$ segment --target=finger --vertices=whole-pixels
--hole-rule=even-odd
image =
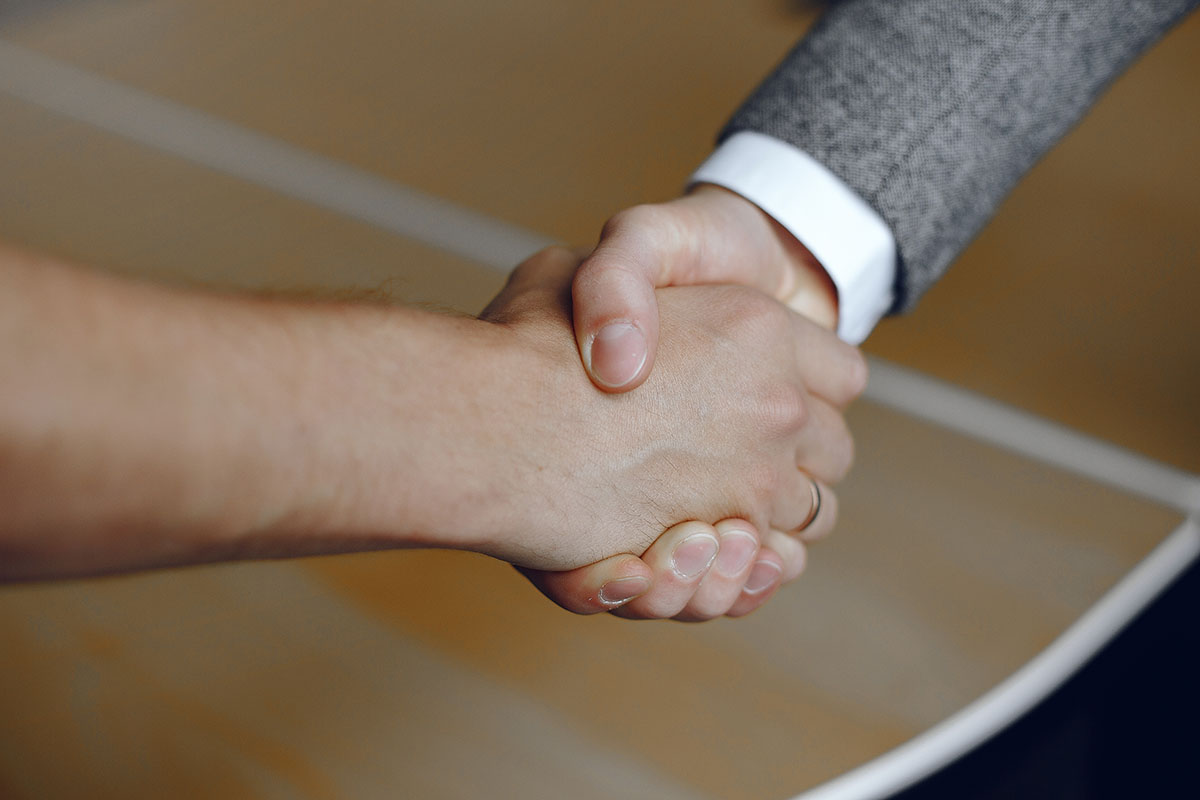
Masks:
[[[784,567],[781,557],[769,547],[762,547],[749,573],[741,593],[726,613],[730,617],[740,617],[750,613],[762,606],[779,589],[783,581]]]
[[[799,577],[807,566],[808,560],[808,553],[806,543],[798,536],[790,532],[772,529],[763,538],[762,550],[776,554],[779,558],[782,573],[780,577],[780,585],[787,584]]]
[[[799,435],[796,453],[796,466],[813,477],[830,484],[840,482],[848,472],[854,460],[854,443],[842,412],[820,397],[810,395],[807,400],[807,420]]]
[[[736,617],[743,616],[759,608],[785,584],[797,578],[804,570],[807,564],[807,549],[804,543],[794,536],[779,530],[771,529],[765,536],[756,561],[739,596],[727,612],[727,616]]]
[[[661,276],[660,266],[667,255],[667,244],[658,233],[620,222],[620,215],[606,226],[599,244],[577,271],[572,286],[574,329],[583,364],[594,383],[604,391],[623,392],[638,387],[652,370],[659,332],[659,315],[654,290]]]
[[[498,322],[514,314],[514,300],[520,296],[538,292],[548,291],[565,295],[575,271],[585,254],[583,251],[555,245],[537,252],[518,265],[510,274],[505,285],[479,316]]]
[[[804,571],[808,562],[807,544],[811,541],[826,536],[832,531],[837,515],[837,498],[833,491],[823,484],[818,484],[821,492],[821,500],[817,515],[803,531],[790,533],[775,529],[771,530],[764,536],[757,560],[748,577],[741,594],[725,614],[731,617],[744,616],[760,607],[782,586],[797,579]]]
[[[654,577],[651,590],[613,611],[618,616],[639,619],[663,619],[676,616],[684,609],[714,561],[719,549],[719,539],[713,526],[697,521],[687,521],[672,527],[661,535],[642,556],[642,561],[652,570]]]
[[[807,387],[811,393],[817,395],[838,408],[843,408],[863,393],[867,385],[868,375],[866,360],[858,349],[842,341],[835,335],[798,313],[790,312],[798,355],[798,362]]]
[[[519,571],[548,598],[566,610],[579,614],[592,614],[619,608],[650,589],[653,581],[653,571],[638,557],[626,554],[615,556],[577,569],[560,572],[553,572],[517,567]]]
[[[814,488],[814,481],[806,472],[791,466],[780,479],[774,497],[770,518],[770,527],[785,531],[794,531],[810,523],[819,504],[819,494]]]
[[[704,621],[725,615],[740,596],[759,550],[759,537],[756,529],[748,522],[738,519],[728,519],[717,523],[714,527],[719,537],[719,551],[711,568],[703,578],[686,606],[675,618],[682,621]]]
[[[713,187],[703,187],[691,195],[666,204],[638,206],[616,214],[604,227],[599,244],[578,271],[573,287],[575,330],[582,361],[596,385],[607,391],[627,391],[641,384],[652,370],[659,334],[659,320],[654,288],[676,285],[739,284],[779,296],[790,290],[790,277],[764,214],[738,195]]]

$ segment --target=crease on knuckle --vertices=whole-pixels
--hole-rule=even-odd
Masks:
[[[756,421],[771,434],[776,435],[791,433],[800,430],[808,423],[810,416],[805,393],[800,387],[792,384],[780,383],[763,392],[755,408]]]
[[[780,485],[780,477],[779,470],[766,462],[759,461],[746,469],[746,479],[750,516],[742,517],[754,522],[755,518],[763,517],[771,505]]]
[[[707,306],[710,310],[708,320],[720,334],[738,347],[751,348],[757,353],[763,353],[765,347],[779,336],[778,325],[780,315],[775,314],[784,307],[774,308],[777,304],[768,297],[754,290],[738,286],[724,285],[710,287],[711,298]]]

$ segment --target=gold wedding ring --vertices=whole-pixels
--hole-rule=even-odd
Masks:
[[[821,505],[821,495],[818,483],[810,477],[810,489],[812,496],[812,505],[809,513],[805,520],[797,527],[793,531],[793,533],[800,533],[810,527],[817,517],[820,511]]]

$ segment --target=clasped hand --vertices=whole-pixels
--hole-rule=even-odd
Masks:
[[[862,391],[866,371],[858,351],[764,293],[741,286],[670,287],[656,292],[661,333],[654,370],[635,391],[611,395],[596,390],[580,363],[572,326],[571,283],[583,254],[551,247],[522,264],[482,316],[504,329],[528,358],[527,379],[537,384],[534,405],[517,409],[501,436],[519,450],[512,456],[513,506],[503,518],[520,520],[520,534],[501,538],[490,553],[518,565],[543,592],[568,609],[583,613],[607,610],[629,617],[697,620],[748,613],[804,568],[805,543],[830,531],[837,515],[832,487],[851,465],[852,445],[841,410]],[[820,488],[820,514],[814,519],[814,483]]]

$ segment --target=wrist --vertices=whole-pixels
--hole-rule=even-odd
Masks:
[[[839,304],[837,288],[829,274],[806,246],[775,220],[768,217],[790,268],[787,273],[796,281],[792,288],[781,298],[790,308],[830,331],[837,331],[839,318]]]
[[[143,285],[16,254],[0,253],[0,306],[10,341],[4,356],[6,391],[0,413],[0,498],[6,511],[0,528],[1,578],[60,577],[242,558],[294,556],[371,548],[425,545],[491,548],[489,523],[504,496],[496,477],[518,486],[504,460],[524,453],[520,439],[498,440],[497,399],[516,393],[511,382],[539,372],[501,357],[508,330],[484,322],[389,307],[222,296]]]
[[[413,547],[462,548],[530,566],[552,565],[554,541],[541,534],[559,529],[544,509],[561,495],[561,470],[548,466],[552,456],[571,448],[560,436],[562,429],[582,431],[585,402],[592,391],[567,337],[553,347],[539,336],[521,336],[509,325],[401,308],[346,306],[297,309],[284,323],[303,382],[270,390],[287,401],[258,437],[258,460],[276,475],[259,483],[260,497],[280,498],[274,505],[260,501],[252,509],[269,523],[240,526],[234,557],[285,556]],[[573,420],[568,427],[554,422],[565,414]]]
[[[690,191],[688,196],[721,207],[729,222],[747,232],[753,240],[764,244],[769,258],[777,260],[781,266],[781,283],[774,296],[794,310],[829,330],[836,330],[838,322],[838,295],[836,286],[826,270],[808,248],[786,228],[758,206],[738,193],[714,184],[697,183]]]
[[[399,308],[346,307],[323,324],[306,321],[299,337],[312,360],[306,371],[312,378],[298,399],[293,427],[311,434],[305,441],[286,442],[281,448],[303,462],[302,478],[289,500],[290,511],[275,528],[290,538],[299,528],[308,531],[317,552],[404,547],[448,547],[486,551],[492,533],[487,523],[499,493],[495,480],[505,472],[496,462],[495,400],[509,391],[504,374],[508,348],[502,329],[477,320]]]

